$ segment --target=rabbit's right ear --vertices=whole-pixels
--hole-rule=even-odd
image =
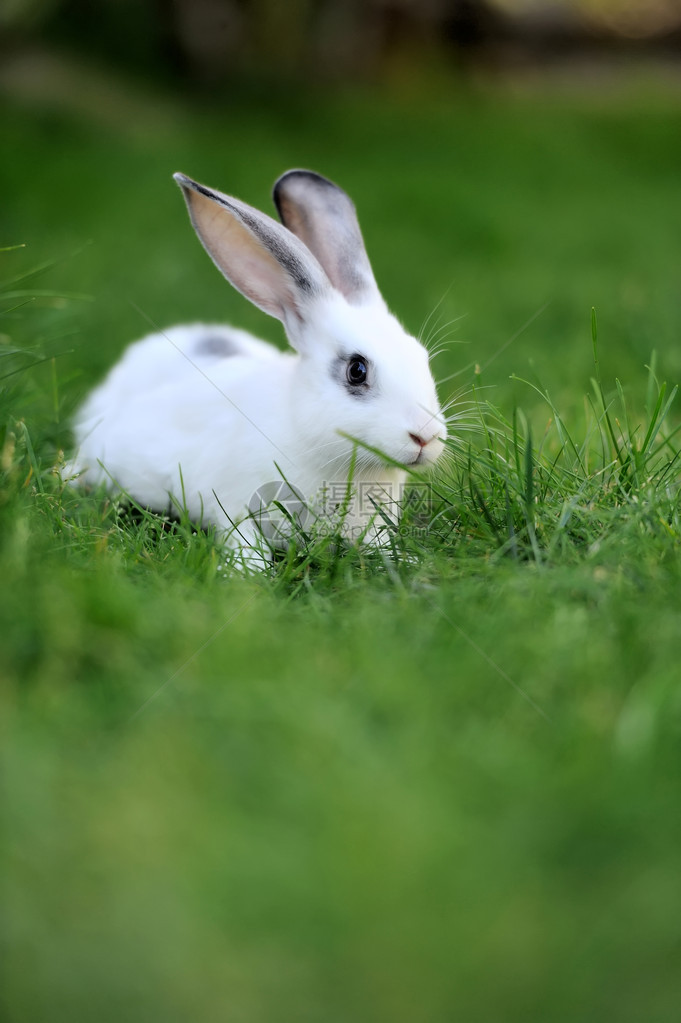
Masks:
[[[177,172],[173,177],[183,190],[192,223],[201,242],[220,271],[242,294],[264,311],[283,321],[289,332],[295,334],[303,321],[310,301],[329,291],[329,281],[320,265],[304,244],[274,220],[238,200],[206,187]]]
[[[307,170],[291,170],[282,175],[274,185],[273,198],[283,224],[303,241],[322,266],[332,284],[352,303],[360,303],[380,296],[366,252],[353,202],[341,188],[317,173]]]

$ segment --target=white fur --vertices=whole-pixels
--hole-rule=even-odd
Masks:
[[[104,483],[112,490],[120,489],[145,506],[161,511],[184,503],[192,519],[231,532],[235,523],[243,523],[231,536],[232,544],[257,544],[257,531],[247,517],[249,502],[259,487],[283,477],[319,510],[324,506],[319,494],[327,493],[327,512],[346,485],[353,443],[341,433],[357,439],[353,497],[343,529],[351,537],[365,530],[373,509],[357,502],[358,490],[372,486],[385,491],[387,504],[398,499],[406,473],[361,448],[364,443],[403,463],[432,464],[441,454],[446,433],[424,347],[401,328],[373,287],[352,303],[325,279],[322,294],[296,296],[296,306],[286,305],[281,317],[298,352],[286,352],[234,328],[199,325],[175,327],[132,344],[83,406],[76,421],[77,452],[68,470],[80,485]],[[369,391],[359,397],[346,386],[344,358],[360,353],[372,368]],[[237,354],[221,355],[206,349],[205,338],[224,339]],[[209,252],[228,276],[222,253]],[[429,441],[423,449],[409,436],[414,433]],[[238,286],[255,302],[253,294],[240,278]],[[316,274],[319,266],[309,252],[310,265]]]

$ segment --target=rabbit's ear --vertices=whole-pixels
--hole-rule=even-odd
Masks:
[[[246,297],[265,312],[283,321],[289,330],[294,330],[305,318],[306,308],[310,301],[329,290],[329,282],[318,262],[305,246],[287,230],[271,218],[238,200],[206,187],[177,172],[173,177],[183,190],[192,223],[200,240],[216,265],[228,280]]]
[[[378,290],[365,249],[354,205],[348,195],[334,183],[314,172],[305,170],[291,170],[282,175],[274,185],[273,198],[283,224],[303,241],[322,266],[332,284],[352,303],[360,303],[378,295]]]

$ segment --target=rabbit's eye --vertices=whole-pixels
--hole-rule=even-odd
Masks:
[[[366,383],[367,377],[367,367],[366,362],[362,356],[358,355],[353,355],[348,361],[346,371],[346,375],[348,383],[353,386],[358,386]]]

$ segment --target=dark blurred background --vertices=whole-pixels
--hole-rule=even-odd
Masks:
[[[20,63],[44,49],[67,51],[125,66],[130,70],[195,87],[221,87],[243,77],[328,81],[383,81],[419,67],[425,70],[445,66],[462,74],[502,71],[586,59],[602,61],[652,57],[671,66],[681,55],[681,2],[674,0],[402,0],[129,0],[4,0],[0,10],[0,56],[4,79],[19,72]]]

